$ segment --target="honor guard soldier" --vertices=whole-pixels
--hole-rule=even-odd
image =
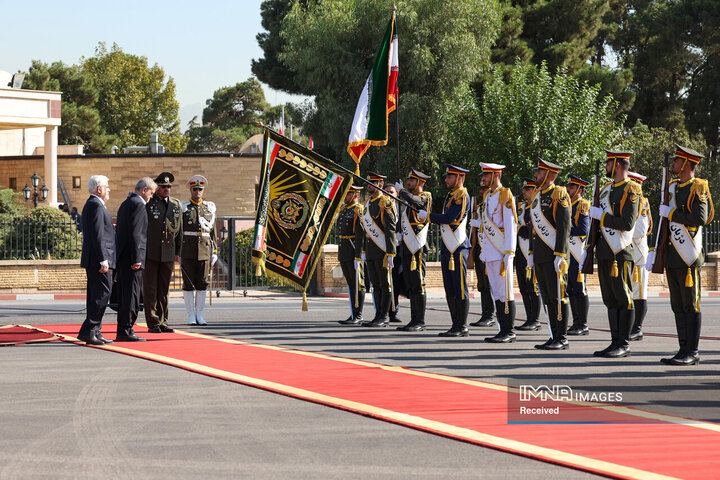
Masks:
[[[374,320],[367,322],[363,322],[361,326],[372,327],[386,327],[389,323],[388,316],[393,298],[392,277],[392,271],[396,254],[396,231],[397,215],[393,200],[381,191],[386,177],[375,173],[369,173],[367,180],[373,184],[367,186],[370,197],[363,208],[363,223],[366,234],[364,258],[367,262],[368,276],[372,285],[376,311]]]
[[[665,248],[665,271],[670,292],[671,304],[678,334],[679,350],[673,358],[662,358],[662,363],[669,365],[693,365],[699,363],[698,347],[701,327],[700,297],[701,293],[701,279],[700,270],[704,262],[702,235],[702,228],[711,222],[714,216],[714,209],[707,180],[695,178],[695,169],[705,156],[689,148],[678,146],[671,167],[672,173],[679,177],[670,184],[669,205],[660,206],[660,216],[669,220],[668,242]],[[654,260],[654,251],[647,260],[650,268]]]
[[[408,299],[408,294],[406,290],[403,265],[400,259],[397,256],[391,272],[392,278],[393,299],[391,302],[391,307],[389,313],[389,323],[401,323],[402,321],[398,318],[399,308],[399,298],[401,294]],[[396,238],[396,252],[399,252],[399,248],[402,242],[401,224],[399,216],[400,210],[400,205],[398,201],[393,200],[395,210],[398,214],[397,222],[395,226]],[[384,189],[391,197],[397,197],[398,193],[396,186],[391,184],[384,187]]]
[[[208,183],[207,179],[201,175],[194,175],[188,180],[187,185],[190,189],[191,199],[182,202],[183,218],[183,239],[181,265],[183,278],[183,294],[189,325],[207,325],[203,316],[208,284],[207,278],[217,259],[217,246],[215,230],[216,210],[216,205],[210,201],[202,200],[204,190]]]
[[[530,239],[533,229],[530,214],[530,202],[535,191],[536,184],[534,179],[524,178],[522,190],[523,201],[517,205],[518,229],[518,247],[519,253],[515,258],[515,265],[519,288],[523,301],[526,314],[526,321],[516,330],[525,331],[534,331],[542,328],[539,321],[540,307],[540,299],[538,291],[537,282],[533,280],[533,269],[527,267],[527,261],[530,249]]]
[[[429,218],[432,223],[440,224],[442,238],[441,253],[441,263],[445,293],[452,321],[452,326],[448,331],[440,333],[439,336],[453,337],[468,336],[467,319],[469,308],[469,294],[467,284],[467,263],[470,244],[467,235],[467,223],[470,210],[470,199],[467,191],[463,184],[468,170],[452,165],[447,165],[445,173],[445,185],[450,190],[443,203],[443,213],[430,213]],[[420,220],[428,219],[428,213],[425,209],[417,213]]]
[[[545,350],[563,350],[569,347],[566,335],[568,322],[568,307],[565,292],[567,281],[569,242],[571,223],[571,211],[570,198],[565,188],[554,184],[561,167],[548,161],[540,160],[535,175],[536,188],[530,207],[533,230],[528,258],[528,266],[535,269],[536,276],[540,291],[547,310],[550,333],[550,338],[544,343],[534,347]]]
[[[600,192],[600,207],[592,206],[589,215],[600,222],[600,235],[595,249],[598,266],[598,274],[603,301],[608,310],[608,317],[611,334],[611,344],[603,350],[594,352],[595,356],[610,358],[626,357],[630,354],[629,337],[634,319],[634,306],[632,297],[633,253],[632,239],[634,226],[637,221],[641,196],[641,186],[628,178],[628,174],[631,152],[607,151],[606,171],[611,180]]]
[[[642,195],[640,200],[638,217],[633,232],[633,243],[634,251],[633,255],[634,267],[632,282],[633,301],[635,308],[635,316],[629,339],[631,341],[638,341],[643,339],[642,327],[647,311],[647,294],[649,271],[645,268],[649,251],[647,238],[652,233],[653,225],[648,199]],[[642,185],[646,177],[634,172],[628,172],[628,178]]]
[[[178,260],[181,253],[183,236],[182,204],[179,200],[169,195],[175,177],[169,172],[163,172],[154,180],[157,185],[156,192],[146,204],[148,219],[146,255],[146,264],[143,273],[143,298],[146,321],[149,333],[174,332],[168,325],[168,300],[170,280],[173,272],[174,264]]]
[[[401,238],[399,249],[399,254],[402,264],[403,274],[411,309],[411,318],[408,324],[396,329],[402,331],[421,331],[425,329],[426,292],[425,288],[427,241],[429,226],[427,218],[421,221],[418,217],[418,210],[431,210],[432,198],[430,192],[425,192],[423,188],[429,176],[412,168],[405,181],[405,188],[398,182],[395,186],[399,193],[398,197],[417,209],[411,210],[405,206],[400,206],[399,231]]]
[[[589,331],[587,324],[589,308],[589,300],[586,289],[585,274],[580,273],[581,267],[580,263],[585,247],[590,228],[590,219],[589,215],[590,201],[581,198],[589,182],[571,174],[566,187],[572,205],[570,234],[569,241],[569,265],[567,291],[573,320],[573,324],[567,331],[567,335],[588,335]]]
[[[517,221],[514,197],[510,189],[502,186],[501,178],[504,165],[489,163],[480,163],[482,170],[482,183],[489,187],[483,198],[483,207],[479,219],[471,221],[471,225],[482,229],[481,261],[485,263],[498,321],[499,331],[497,335],[484,339],[487,343],[505,343],[514,342],[516,337],[514,332],[515,308],[513,281],[514,260],[517,241]]]
[[[485,263],[480,259],[482,251],[482,227],[471,227],[471,249],[469,255],[469,262],[476,272],[477,288],[481,298],[481,318],[477,321],[469,324],[472,326],[485,327],[495,325],[495,304],[490,289],[490,285],[486,270]],[[480,190],[475,203],[473,215],[473,219],[480,220],[483,206],[483,200],[485,192],[490,188],[487,186],[483,185],[481,180]]]
[[[348,286],[351,315],[345,320],[338,321],[341,325],[360,325],[363,320],[362,314],[365,297],[364,266],[362,259],[362,254],[365,244],[365,235],[362,218],[363,207],[358,201],[359,193],[363,187],[352,185],[344,200],[344,205],[338,214],[336,221],[336,230],[339,236],[338,259]]]

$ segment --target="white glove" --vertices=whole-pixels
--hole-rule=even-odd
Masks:
[[[673,208],[667,205],[660,205],[659,216],[665,218],[669,218],[671,212]]]
[[[418,218],[422,221],[426,220],[428,216],[428,212],[425,210],[419,210],[417,214]]]
[[[217,254],[212,254],[210,264],[211,262],[211,268],[217,262],[218,258]]]
[[[398,243],[402,241],[403,240],[403,236],[402,232],[397,232],[396,235],[396,239]]]
[[[394,257],[392,256],[387,256],[388,267],[391,269],[394,268]]]
[[[564,258],[559,256],[556,256],[554,260],[554,266],[556,273],[560,273],[560,266],[561,264],[564,260]]]
[[[355,259],[354,262],[354,269],[357,271],[362,261],[358,259]]]
[[[515,254],[505,254],[503,258],[503,262],[505,263],[506,267],[510,266],[513,262],[515,257]]]
[[[527,260],[527,266],[531,268],[534,268],[534,254],[529,254]]]
[[[470,226],[476,228],[480,228],[482,225],[482,221],[479,219],[471,219],[470,222]]]
[[[598,220],[600,220],[604,212],[604,210],[600,207],[591,206],[590,211],[589,213],[591,218]]]
[[[403,188],[403,184],[399,182],[396,182],[394,185],[397,192],[399,193]]]
[[[362,262],[366,262],[366,253],[362,252],[364,253],[361,253],[361,258]]]
[[[645,267],[647,271],[652,271],[654,264],[656,253],[655,251],[650,251],[646,259]]]

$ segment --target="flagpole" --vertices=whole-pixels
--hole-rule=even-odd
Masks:
[[[400,141],[399,112],[399,80],[396,84],[395,92],[396,112],[396,144],[397,148],[396,169],[397,176],[399,180],[402,179],[400,167]],[[394,28],[395,26],[394,36],[397,36],[397,9],[396,5],[393,5],[393,10],[395,14],[395,21]],[[398,56],[399,58],[399,52],[397,52]],[[398,44],[399,47],[399,41]]]

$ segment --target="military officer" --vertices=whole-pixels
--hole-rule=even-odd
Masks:
[[[217,246],[215,229],[216,205],[212,202],[203,199],[204,190],[208,183],[207,179],[201,175],[192,175],[186,184],[190,190],[191,199],[182,202],[183,220],[183,238],[181,263],[183,279],[183,294],[189,325],[207,325],[203,315],[208,285],[207,279],[212,267],[217,260]]]
[[[395,262],[391,272],[393,283],[392,282],[393,299],[389,313],[389,323],[400,323],[403,321],[398,317],[399,311],[399,300],[400,294],[408,298],[408,294],[406,290],[403,265],[399,258],[396,258],[397,261]],[[399,217],[400,207],[399,202],[394,201],[395,212],[399,212],[395,228],[396,236],[396,252],[399,252],[399,248],[402,242],[401,226]],[[395,185],[385,185],[384,189],[391,197],[397,197],[398,191]]]
[[[700,310],[701,280],[700,269],[705,261],[702,243],[702,227],[710,223],[714,216],[714,209],[707,179],[695,178],[695,171],[704,156],[692,149],[678,145],[671,167],[672,173],[678,177],[670,186],[669,205],[660,205],[660,216],[669,220],[668,242],[665,248],[665,271],[670,291],[671,305],[674,314],[680,350],[672,357],[661,359],[662,363],[669,365],[693,365],[699,363],[698,348],[702,316]],[[648,257],[648,266],[651,270],[654,258],[654,252]]]
[[[647,238],[652,232],[652,219],[648,199],[643,195],[640,200],[638,217],[633,230],[633,246],[634,250],[633,259],[635,265],[632,278],[633,301],[635,306],[635,317],[629,338],[630,341],[638,341],[643,339],[642,327],[647,310],[647,293],[649,273],[645,267],[649,250]],[[628,178],[642,185],[647,177],[634,172],[628,172]]]
[[[489,187],[484,196],[480,219],[472,220],[471,225],[478,228],[482,227],[481,261],[485,264],[498,320],[499,332],[495,336],[484,338],[487,343],[505,343],[514,342],[516,337],[514,332],[515,308],[513,281],[514,260],[517,243],[517,221],[514,197],[510,189],[502,186],[501,179],[504,165],[489,163],[480,163],[482,170],[482,183]]]
[[[363,322],[361,326],[372,327],[386,327],[389,323],[388,317],[393,296],[391,280],[392,271],[396,254],[396,231],[397,215],[393,200],[381,191],[386,177],[375,173],[369,173],[366,179],[374,185],[368,185],[368,192],[370,196],[363,209],[363,221],[366,237],[363,258],[367,263],[369,279],[372,284],[376,310],[373,321]]]
[[[544,343],[534,347],[545,350],[563,350],[569,347],[566,335],[568,322],[568,307],[565,288],[567,284],[569,241],[571,222],[571,211],[570,198],[565,188],[554,184],[561,167],[548,161],[540,159],[535,175],[536,189],[531,201],[530,209],[533,227],[528,258],[528,266],[535,269],[537,280],[547,311],[550,333],[550,338]]]
[[[610,358],[626,357],[630,354],[629,337],[634,317],[634,306],[632,297],[633,249],[632,240],[634,225],[637,220],[641,195],[641,186],[628,178],[628,174],[631,152],[606,150],[606,172],[611,181],[600,191],[600,206],[591,206],[590,216],[600,222],[600,233],[595,249],[598,268],[598,275],[603,301],[608,310],[608,316],[611,333],[611,344],[603,350],[594,352],[595,356]]]
[[[589,331],[587,324],[589,308],[589,301],[586,288],[585,274],[580,273],[581,267],[579,262],[582,257],[590,227],[590,219],[589,214],[590,202],[581,198],[589,182],[570,173],[566,189],[571,201],[572,208],[571,217],[571,225],[569,241],[569,265],[567,291],[574,324],[567,331],[567,335],[587,335]]]
[[[440,333],[439,336],[453,337],[468,336],[467,319],[469,308],[469,294],[467,284],[467,262],[470,243],[467,237],[467,223],[470,210],[470,200],[468,192],[464,186],[465,176],[469,170],[460,167],[448,164],[445,173],[445,185],[450,190],[443,203],[443,213],[429,213],[425,210],[418,211],[418,217],[421,221],[429,218],[432,223],[440,224],[442,237],[441,254],[441,265],[446,299],[452,319],[452,326],[448,331]]]
[[[418,219],[418,211],[431,209],[432,199],[430,192],[425,192],[423,188],[430,176],[411,168],[410,172],[405,181],[404,187],[399,182],[395,186],[399,193],[399,198],[416,208],[417,210],[411,210],[405,206],[400,206],[399,231],[401,238],[399,251],[407,293],[410,301],[411,317],[408,324],[396,329],[402,331],[421,331],[425,329],[426,292],[425,287],[427,243],[427,237],[429,229],[429,221]]]
[[[338,259],[348,286],[350,305],[350,316],[345,320],[338,321],[341,325],[360,325],[363,320],[362,314],[365,297],[364,264],[362,260],[362,255],[365,244],[365,235],[362,218],[363,207],[358,201],[358,197],[363,187],[352,185],[344,200],[344,204],[336,219],[336,229],[339,236]]]
[[[526,321],[516,330],[525,331],[534,331],[542,328],[539,321],[540,307],[540,299],[538,291],[537,282],[532,280],[533,276],[533,269],[527,267],[530,245],[530,237],[533,230],[529,203],[535,191],[536,184],[534,179],[526,178],[523,181],[522,193],[523,201],[519,202],[517,209],[518,225],[518,249],[519,253],[515,258],[516,273],[520,292],[522,297],[526,314]]]
[[[492,326],[495,324],[495,305],[490,290],[490,285],[486,270],[485,263],[480,259],[482,251],[482,227],[471,227],[471,249],[469,255],[468,268],[474,268],[476,273],[477,289],[481,297],[481,316],[479,320],[469,324],[472,326],[477,326],[481,327]],[[483,185],[481,180],[479,193],[476,199],[473,214],[473,219],[477,220],[481,218],[484,194],[490,187]]]
[[[155,193],[146,204],[148,219],[146,255],[146,264],[143,273],[143,298],[146,322],[150,333],[173,332],[172,328],[168,327],[168,301],[169,287],[174,265],[178,260],[181,252],[183,235],[182,206],[179,200],[169,195],[175,177],[169,172],[163,172],[154,180],[157,186]]]

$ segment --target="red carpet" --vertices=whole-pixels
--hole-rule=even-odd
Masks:
[[[29,327],[14,325],[0,325],[0,346],[6,346],[33,343],[54,341],[60,339],[60,337],[48,332]]]
[[[620,421],[625,423],[587,424],[508,424],[508,394],[508,389],[504,386],[284,348],[250,343],[186,332],[177,331],[173,334],[147,334],[150,341],[142,343],[121,343],[99,348],[168,364],[191,371],[272,391],[449,437],[574,468],[617,478],[717,478],[720,466],[717,448],[720,443],[720,424],[697,422],[630,408],[582,404],[571,408],[602,421]],[[74,337],[79,327],[75,324],[38,327],[59,334]],[[113,338],[112,324],[103,327],[105,337]],[[146,329],[137,328],[141,336]]]

